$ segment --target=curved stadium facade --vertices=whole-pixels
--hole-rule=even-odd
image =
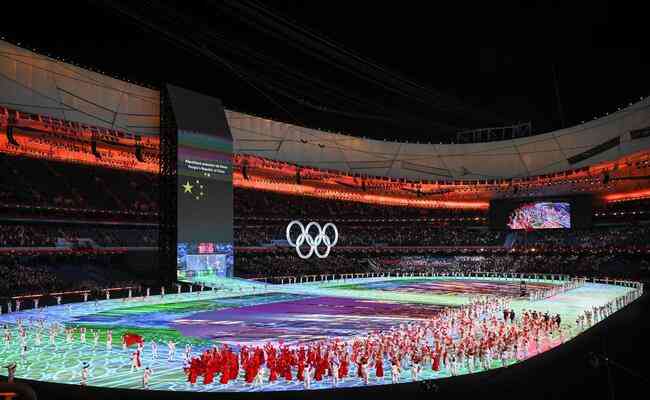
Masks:
[[[380,141],[321,131],[274,121],[234,111],[227,111],[227,118],[233,135],[235,153],[253,155],[303,166],[363,175],[420,181],[476,180],[480,181],[500,179],[526,178],[582,168],[625,158],[650,147],[650,99],[646,98],[614,113],[574,127],[518,139],[483,143],[451,144],[435,144]],[[138,134],[144,139],[159,132],[160,93],[156,90],[121,81],[40,55],[5,42],[0,42],[1,69],[0,80],[0,105],[31,114],[47,116],[97,127]]]

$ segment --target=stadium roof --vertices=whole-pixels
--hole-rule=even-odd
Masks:
[[[371,9],[366,2],[273,2],[272,7],[252,0],[198,1],[184,3],[159,0],[138,2],[96,0],[89,2],[11,2],[6,15],[23,16],[4,20],[0,30],[12,42],[126,79],[156,86],[166,81],[220,97],[229,108],[299,125],[375,138],[429,142],[449,141],[460,130],[532,121],[536,133],[573,125],[606,114],[650,94],[649,56],[642,13],[625,6],[600,2],[525,7],[517,4],[489,3],[469,9],[464,5],[417,9],[419,3],[402,7],[374,2]]]
[[[544,134],[507,140],[457,144],[416,143],[374,140],[326,132],[228,110],[227,115],[237,153],[250,154],[301,165],[373,176],[429,180],[449,180],[522,178],[560,172],[616,160],[650,148],[650,97],[601,118]],[[160,98],[158,91],[112,78],[0,41],[0,106],[19,111],[124,132],[132,135],[157,136],[160,122],[159,115]]]

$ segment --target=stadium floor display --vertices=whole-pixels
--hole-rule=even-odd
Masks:
[[[89,363],[88,387],[142,389],[142,370],[131,371],[132,348],[123,349],[119,338],[126,332],[141,335],[147,344],[142,357],[143,367],[149,366],[154,371],[149,388],[156,391],[235,392],[301,391],[305,386],[296,380],[289,382],[282,379],[259,386],[246,384],[241,377],[227,384],[189,384],[184,371],[183,350],[186,344],[191,344],[194,356],[216,344],[227,344],[236,349],[244,345],[252,346],[280,340],[289,347],[334,338],[348,339],[365,336],[368,332],[387,329],[432,317],[445,307],[457,307],[480,295],[513,295],[519,288],[519,280],[484,278],[369,278],[287,285],[239,285],[237,280],[222,282],[220,290],[151,297],[147,299],[111,300],[64,305],[0,315],[0,323],[8,326],[13,338],[18,337],[16,321],[45,320],[49,323],[56,321],[67,327],[95,329],[100,333],[97,346],[89,332],[83,344],[77,332],[70,344],[63,333],[58,334],[51,345],[45,332],[39,345],[28,327],[27,351],[22,351],[16,338],[0,348],[0,364],[5,365],[13,361],[18,364],[17,379],[79,385],[83,363]],[[632,290],[622,286],[588,283],[582,286],[543,300],[512,300],[509,305],[519,316],[524,309],[562,315],[563,336],[554,335],[541,341],[539,351],[532,342],[526,352],[505,362],[509,366],[554,348],[582,332],[575,322],[578,315],[595,306],[600,306]],[[386,365],[384,380],[376,378],[374,369],[369,369],[369,385],[388,385],[391,381],[390,365]],[[449,370],[434,371],[425,367],[418,380],[429,380],[450,377]],[[350,378],[339,383],[338,389],[366,386],[362,379]],[[170,340],[176,342],[178,347],[174,360],[169,362],[166,343]],[[312,383],[312,389],[332,389],[331,379]],[[529,287],[548,287],[558,283],[553,281],[528,281]],[[149,342],[154,339],[159,343],[158,358],[152,358]],[[115,341],[109,351],[106,346],[106,332],[111,329]],[[400,382],[411,382],[409,370],[402,370]],[[493,360],[489,370],[501,367],[502,361]],[[470,373],[466,366],[461,366],[458,375]],[[356,376],[353,363],[349,376]]]

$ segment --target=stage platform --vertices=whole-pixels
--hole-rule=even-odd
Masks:
[[[262,345],[269,341],[296,345],[334,338],[346,340],[433,316],[443,308],[460,306],[479,295],[513,296],[520,290],[520,280],[488,278],[433,277],[379,277],[280,285],[274,285],[237,280],[221,279],[215,283],[216,290],[151,297],[147,299],[111,300],[64,305],[0,315],[0,324],[8,324],[14,338],[10,345],[0,347],[0,365],[15,361],[18,365],[16,377],[58,383],[79,384],[83,362],[90,364],[88,385],[109,388],[141,389],[142,371],[131,372],[131,349],[123,350],[119,340],[125,332],[140,334],[147,343],[143,356],[143,365],[154,369],[150,389],[174,391],[263,391],[304,390],[303,383],[280,380],[258,387],[245,384],[242,377],[228,384],[190,385],[183,371],[183,351],[186,344],[192,344],[194,356],[214,345],[227,343],[236,349],[243,345]],[[594,283],[588,283],[581,287],[538,301],[515,299],[510,304],[517,314],[528,309],[562,315],[563,341],[569,340],[580,333],[575,321],[579,314],[595,306],[601,306],[633,289],[627,287]],[[67,343],[62,333],[56,339],[56,345],[52,347],[45,332],[40,346],[35,343],[34,335],[28,335],[28,349],[24,357],[17,342],[16,319],[57,321],[69,327],[84,327],[100,331],[99,345],[94,346],[92,335],[88,332],[85,344],[80,343],[78,333],[72,345]],[[421,380],[448,377],[449,372],[424,369],[420,376]],[[527,280],[528,288],[541,288],[556,285],[559,281]],[[178,344],[175,361],[167,361],[167,343],[170,339]],[[370,385],[390,383],[390,366],[386,365],[387,376],[382,380],[374,378],[374,369],[370,370]],[[559,337],[552,337],[541,344],[541,353],[561,344]],[[362,379],[349,378],[340,383],[339,387],[364,386]],[[152,339],[158,341],[159,357],[153,360],[149,343]],[[312,384],[312,389],[324,389],[333,387],[329,379]],[[106,349],[106,332],[110,329],[113,333],[114,343],[110,351]],[[403,370],[400,382],[407,382],[411,379],[409,371]],[[531,342],[529,357],[535,356],[537,351]],[[469,373],[463,366],[458,374]],[[495,360],[491,368],[502,366]],[[521,358],[509,363],[521,362]]]

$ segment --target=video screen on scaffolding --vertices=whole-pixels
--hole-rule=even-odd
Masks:
[[[217,99],[168,85],[168,89],[178,130],[177,171],[177,210],[178,214],[177,233],[177,279],[183,281],[208,284],[221,277],[232,277],[234,265],[233,227],[232,139],[221,102]]]

